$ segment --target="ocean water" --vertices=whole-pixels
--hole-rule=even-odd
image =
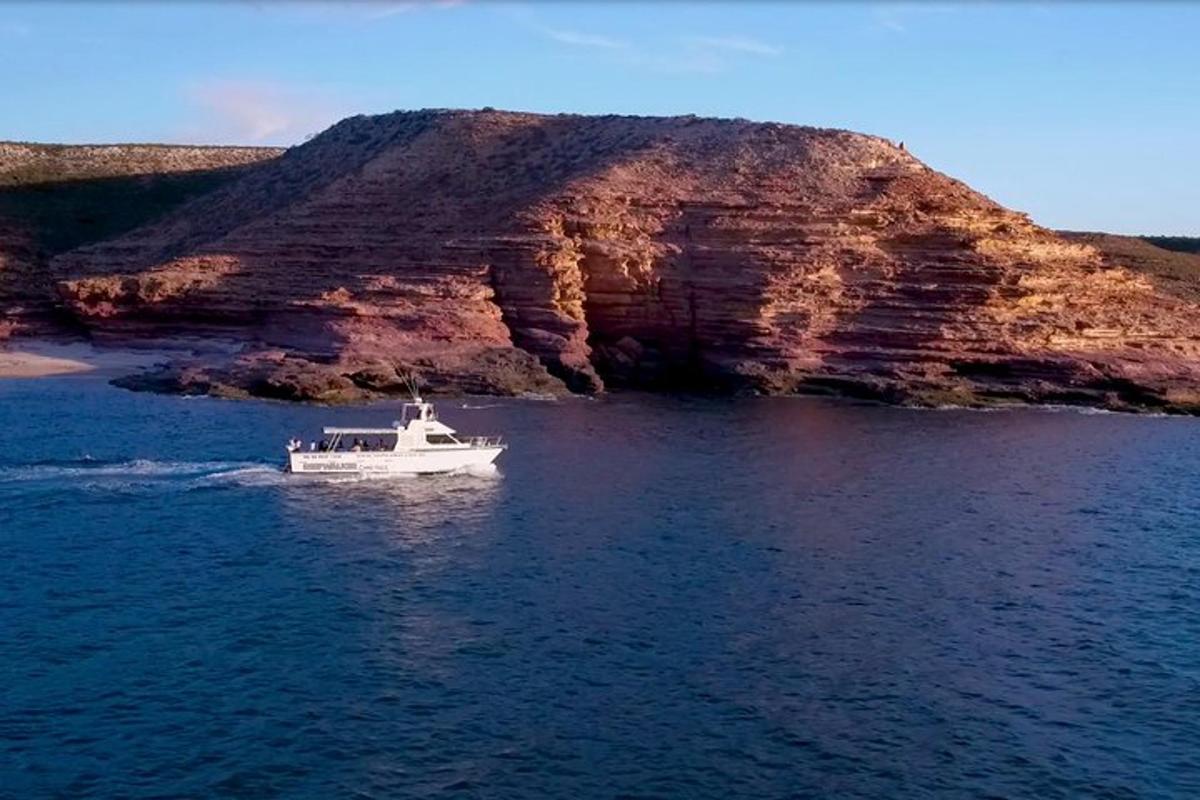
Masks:
[[[281,474],[282,442],[328,424],[387,423],[395,408],[337,409],[130,394],[89,378],[0,382],[0,797],[490,798],[1059,797],[1200,797],[1200,420],[1047,411],[916,411],[807,400],[712,400],[627,395],[561,402],[444,400],[441,416],[464,431],[503,434],[513,443],[494,474],[328,483]]]

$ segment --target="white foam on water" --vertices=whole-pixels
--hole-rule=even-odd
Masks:
[[[270,487],[286,485],[293,477],[280,467],[263,464],[251,464],[235,468],[218,471],[196,477],[189,484],[189,488],[196,488],[230,486],[253,487]]]
[[[82,488],[88,491],[119,491],[123,488],[166,486],[188,477],[219,475],[249,469],[262,469],[264,465],[250,462],[208,461],[200,462],[164,461],[148,458],[135,458],[130,461],[114,462],[96,461],[89,456],[74,461],[26,464],[0,464],[0,483],[13,483],[62,482],[67,487]]]
[[[166,479],[226,471],[261,466],[250,462],[210,461],[201,462],[163,461],[148,459],[135,459],[117,462],[97,461],[88,456],[75,461],[6,465],[0,466],[0,482],[39,481],[51,481],[75,478],[86,479],[89,486],[107,478],[121,478]]]
[[[449,474],[454,475],[467,475],[477,477],[493,477],[499,475],[499,469],[494,463],[492,464],[466,466]]]
[[[369,484],[378,485],[388,482],[403,484],[414,480],[451,479],[458,477],[493,478],[500,474],[495,465],[467,467],[444,475],[344,474],[298,475],[287,472],[282,466],[258,462],[216,461],[165,461],[138,459],[119,462],[101,462],[86,457],[77,461],[8,465],[0,466],[0,483],[61,483],[64,487],[92,492],[169,491],[229,488],[264,488]]]
[[[1063,405],[1045,405],[1037,408],[1048,412],[1076,414],[1086,416],[1102,415],[1107,416],[1121,416],[1158,419],[1176,419],[1187,420],[1195,418],[1187,414],[1171,413],[1159,411],[1125,411],[1103,408],[1085,406]]]
[[[1153,411],[1126,411],[1090,406],[1067,404],[1034,404],[1010,403],[982,407],[948,404],[936,406],[896,406],[900,409],[917,412],[943,412],[952,411],[969,412],[977,414],[1028,413],[1046,413],[1088,416],[1127,416],[1143,418],[1170,418],[1189,419],[1188,415]]]

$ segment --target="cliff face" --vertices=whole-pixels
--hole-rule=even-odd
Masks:
[[[1200,324],[1196,304],[1105,258],[1091,246],[1062,238],[933,170],[885,140],[849,132],[698,118],[584,117],[450,111],[358,117],[127,234],[64,253],[50,264],[63,309],[97,337],[223,336],[246,344],[239,356],[219,363],[208,357],[141,381],[171,388],[334,400],[399,389],[403,375],[416,370],[432,387],[501,392],[597,389],[609,385],[745,388],[769,392],[837,392],[903,402],[1052,401],[1124,407],[1188,407],[1200,398]]]
[[[46,145],[0,142],[0,339],[15,332],[47,332],[65,322],[55,315],[55,289],[47,261],[54,255],[91,242],[119,235],[158,217],[188,199],[203,194],[241,175],[254,164],[276,156],[282,151],[271,148],[212,147],[154,145]]]

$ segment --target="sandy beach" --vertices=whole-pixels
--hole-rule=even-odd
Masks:
[[[40,340],[20,340],[7,343],[0,348],[0,378],[28,378],[72,374],[88,374],[100,377],[112,377],[134,369],[146,367],[169,360],[171,354],[161,350],[135,350],[99,347],[87,342],[59,342]]]

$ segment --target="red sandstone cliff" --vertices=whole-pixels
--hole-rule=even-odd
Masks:
[[[155,337],[193,333],[245,342],[243,353],[230,362],[183,365],[156,379],[173,388],[334,400],[399,389],[402,375],[415,370],[436,387],[502,392],[625,385],[747,388],[770,392],[826,391],[912,402],[1050,401],[1125,407],[1193,407],[1200,398],[1200,323],[1195,304],[1104,258],[1090,246],[1068,241],[928,167],[886,140],[850,132],[714,119],[555,116],[447,111],[350,118],[309,142],[129,233],[64,254],[50,264],[64,308],[97,337]]]

